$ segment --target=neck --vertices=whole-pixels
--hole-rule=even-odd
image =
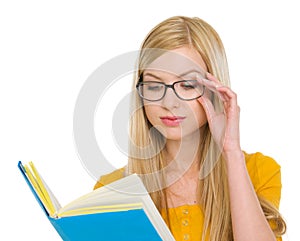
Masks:
[[[167,140],[165,147],[164,153],[164,157],[168,164],[170,164],[170,168],[168,170],[169,174],[171,173],[177,175],[194,176],[192,177],[198,176],[200,168],[200,162],[199,164],[200,157],[200,153],[199,149],[200,143],[200,136],[198,131],[193,136],[193,134],[179,140]]]
[[[176,207],[181,206],[186,204],[191,205],[200,204],[199,186],[198,185],[199,181],[200,159],[200,136],[198,131],[196,136],[192,137],[190,134],[188,138],[183,138],[179,141],[171,140],[167,140],[165,148],[165,156],[168,163],[168,167],[166,178],[167,187],[166,189],[167,207]]]

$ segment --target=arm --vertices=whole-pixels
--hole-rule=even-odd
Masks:
[[[226,157],[228,172],[228,181],[230,196],[231,211],[234,240],[262,240],[260,241],[269,240],[276,240],[272,230],[271,229],[269,224],[266,219],[262,210],[248,173],[245,163],[244,157],[242,151],[235,151],[237,152],[228,153]]]
[[[208,98],[200,98],[199,101],[203,106],[206,112],[211,131],[214,138],[221,148],[222,154],[226,161],[228,174],[228,182],[230,199],[232,222],[234,241],[258,241],[275,241],[276,239],[274,234],[270,226],[265,217],[254,189],[246,167],[244,155],[240,147],[239,130],[239,108],[237,104],[237,95],[229,88],[221,85],[219,81],[214,77],[208,73],[207,77],[210,81],[209,85],[210,89],[214,92],[222,99],[224,107],[224,114],[222,119],[219,115],[214,115],[214,108]],[[215,129],[219,126],[224,126],[224,130],[220,131]],[[226,122],[221,124],[220,121]]]

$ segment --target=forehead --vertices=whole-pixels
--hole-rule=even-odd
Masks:
[[[207,68],[200,54],[195,50],[191,48],[187,47],[182,47],[177,49],[169,51],[164,51],[164,53],[157,58],[148,65],[144,70],[146,72],[152,72],[154,71],[165,72],[179,76],[192,71],[205,75],[205,72],[207,72]]]

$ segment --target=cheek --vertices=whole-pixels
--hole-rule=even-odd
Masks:
[[[197,100],[192,100],[194,101],[184,102],[181,106],[181,112],[180,110],[178,114],[182,114],[187,116],[189,120],[189,124],[187,125],[194,126],[194,128],[196,124],[199,128],[203,126],[203,125],[207,123],[207,119],[206,114],[203,107],[202,106]],[[161,106],[153,104],[149,104],[144,106],[145,112],[147,118],[153,126],[158,125],[160,125],[159,118],[158,118],[161,112]]]
[[[149,120],[152,125],[154,125],[156,124],[152,122],[154,122],[156,118],[155,118],[158,113],[158,109],[159,107],[155,105],[145,105],[144,107],[146,116],[148,120]]]
[[[207,123],[207,117],[203,107],[202,106],[198,101],[192,101],[194,102],[190,103],[189,107],[191,114],[193,117],[193,118],[198,125],[200,127]]]

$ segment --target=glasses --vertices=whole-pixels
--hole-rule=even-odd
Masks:
[[[171,88],[179,99],[187,101],[196,99],[200,97],[204,94],[205,88],[205,86],[200,84],[197,80],[183,80],[172,83],[174,84],[169,85],[162,82],[154,81],[144,81],[140,80],[136,86],[137,89],[140,97],[146,100],[151,101],[158,101],[164,98],[165,94],[166,94],[167,88]]]

